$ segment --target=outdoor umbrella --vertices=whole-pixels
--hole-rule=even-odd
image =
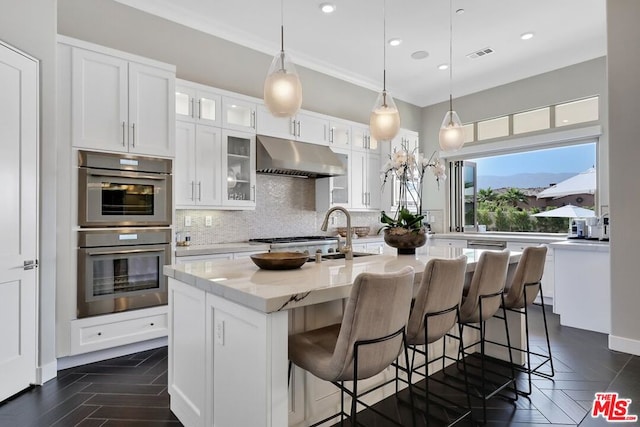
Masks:
[[[558,183],[538,193],[537,198],[557,198],[577,194],[594,194],[596,187],[596,168],[590,168],[585,171]]]
[[[595,212],[592,210],[572,205],[567,205],[551,210],[542,212],[532,215],[536,217],[559,217],[578,218],[582,218],[595,217]]]

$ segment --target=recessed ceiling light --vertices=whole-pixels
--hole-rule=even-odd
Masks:
[[[427,58],[429,55],[430,54],[426,51],[422,50],[414,52],[411,55],[412,58],[416,60],[419,60]]]
[[[335,4],[327,3],[321,3],[319,6],[323,13],[328,14],[332,13],[336,10],[336,6]]]
[[[459,15],[461,15],[465,13],[465,10],[462,8],[458,9],[457,9],[455,13]]]
[[[398,46],[402,43],[402,39],[398,38],[393,38],[388,40],[388,44],[393,47]]]
[[[521,34],[520,38],[523,40],[529,40],[529,39],[533,38],[534,34],[533,32],[527,32],[522,34]]]
[[[446,70],[450,67],[449,66],[448,64],[441,64],[439,65],[438,66],[438,70]]]

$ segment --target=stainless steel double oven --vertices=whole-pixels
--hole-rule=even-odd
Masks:
[[[163,266],[171,263],[172,181],[172,160],[129,155],[82,151],[78,151],[78,230],[77,285],[77,312],[78,318],[158,305],[167,304],[167,281],[162,272]]]

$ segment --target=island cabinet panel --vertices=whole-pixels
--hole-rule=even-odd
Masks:
[[[205,362],[205,344],[204,339],[205,333],[206,295],[204,291],[169,278],[169,335],[168,376],[168,391],[171,397],[171,409],[186,426],[204,426],[205,416],[205,380],[204,376]]]
[[[171,409],[185,426],[247,426],[264,427],[288,425],[287,396],[287,348],[288,312],[262,313],[237,304],[170,278],[169,282],[170,316],[169,341],[169,392],[171,396]]]

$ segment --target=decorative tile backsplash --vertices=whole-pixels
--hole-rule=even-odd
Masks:
[[[186,230],[190,233],[192,245],[197,245],[245,241],[251,238],[263,238],[328,234],[335,235],[337,227],[346,225],[346,217],[340,212],[334,213],[327,234],[320,230],[325,212],[316,212],[315,203],[315,180],[273,175],[258,174],[257,179],[257,203],[255,211],[219,210],[177,210],[173,229],[183,237]],[[352,226],[370,226],[373,235],[380,227],[378,212],[351,212]],[[185,227],[185,218],[188,214],[191,218],[191,227]],[[211,216],[212,226],[205,226],[207,216]]]

